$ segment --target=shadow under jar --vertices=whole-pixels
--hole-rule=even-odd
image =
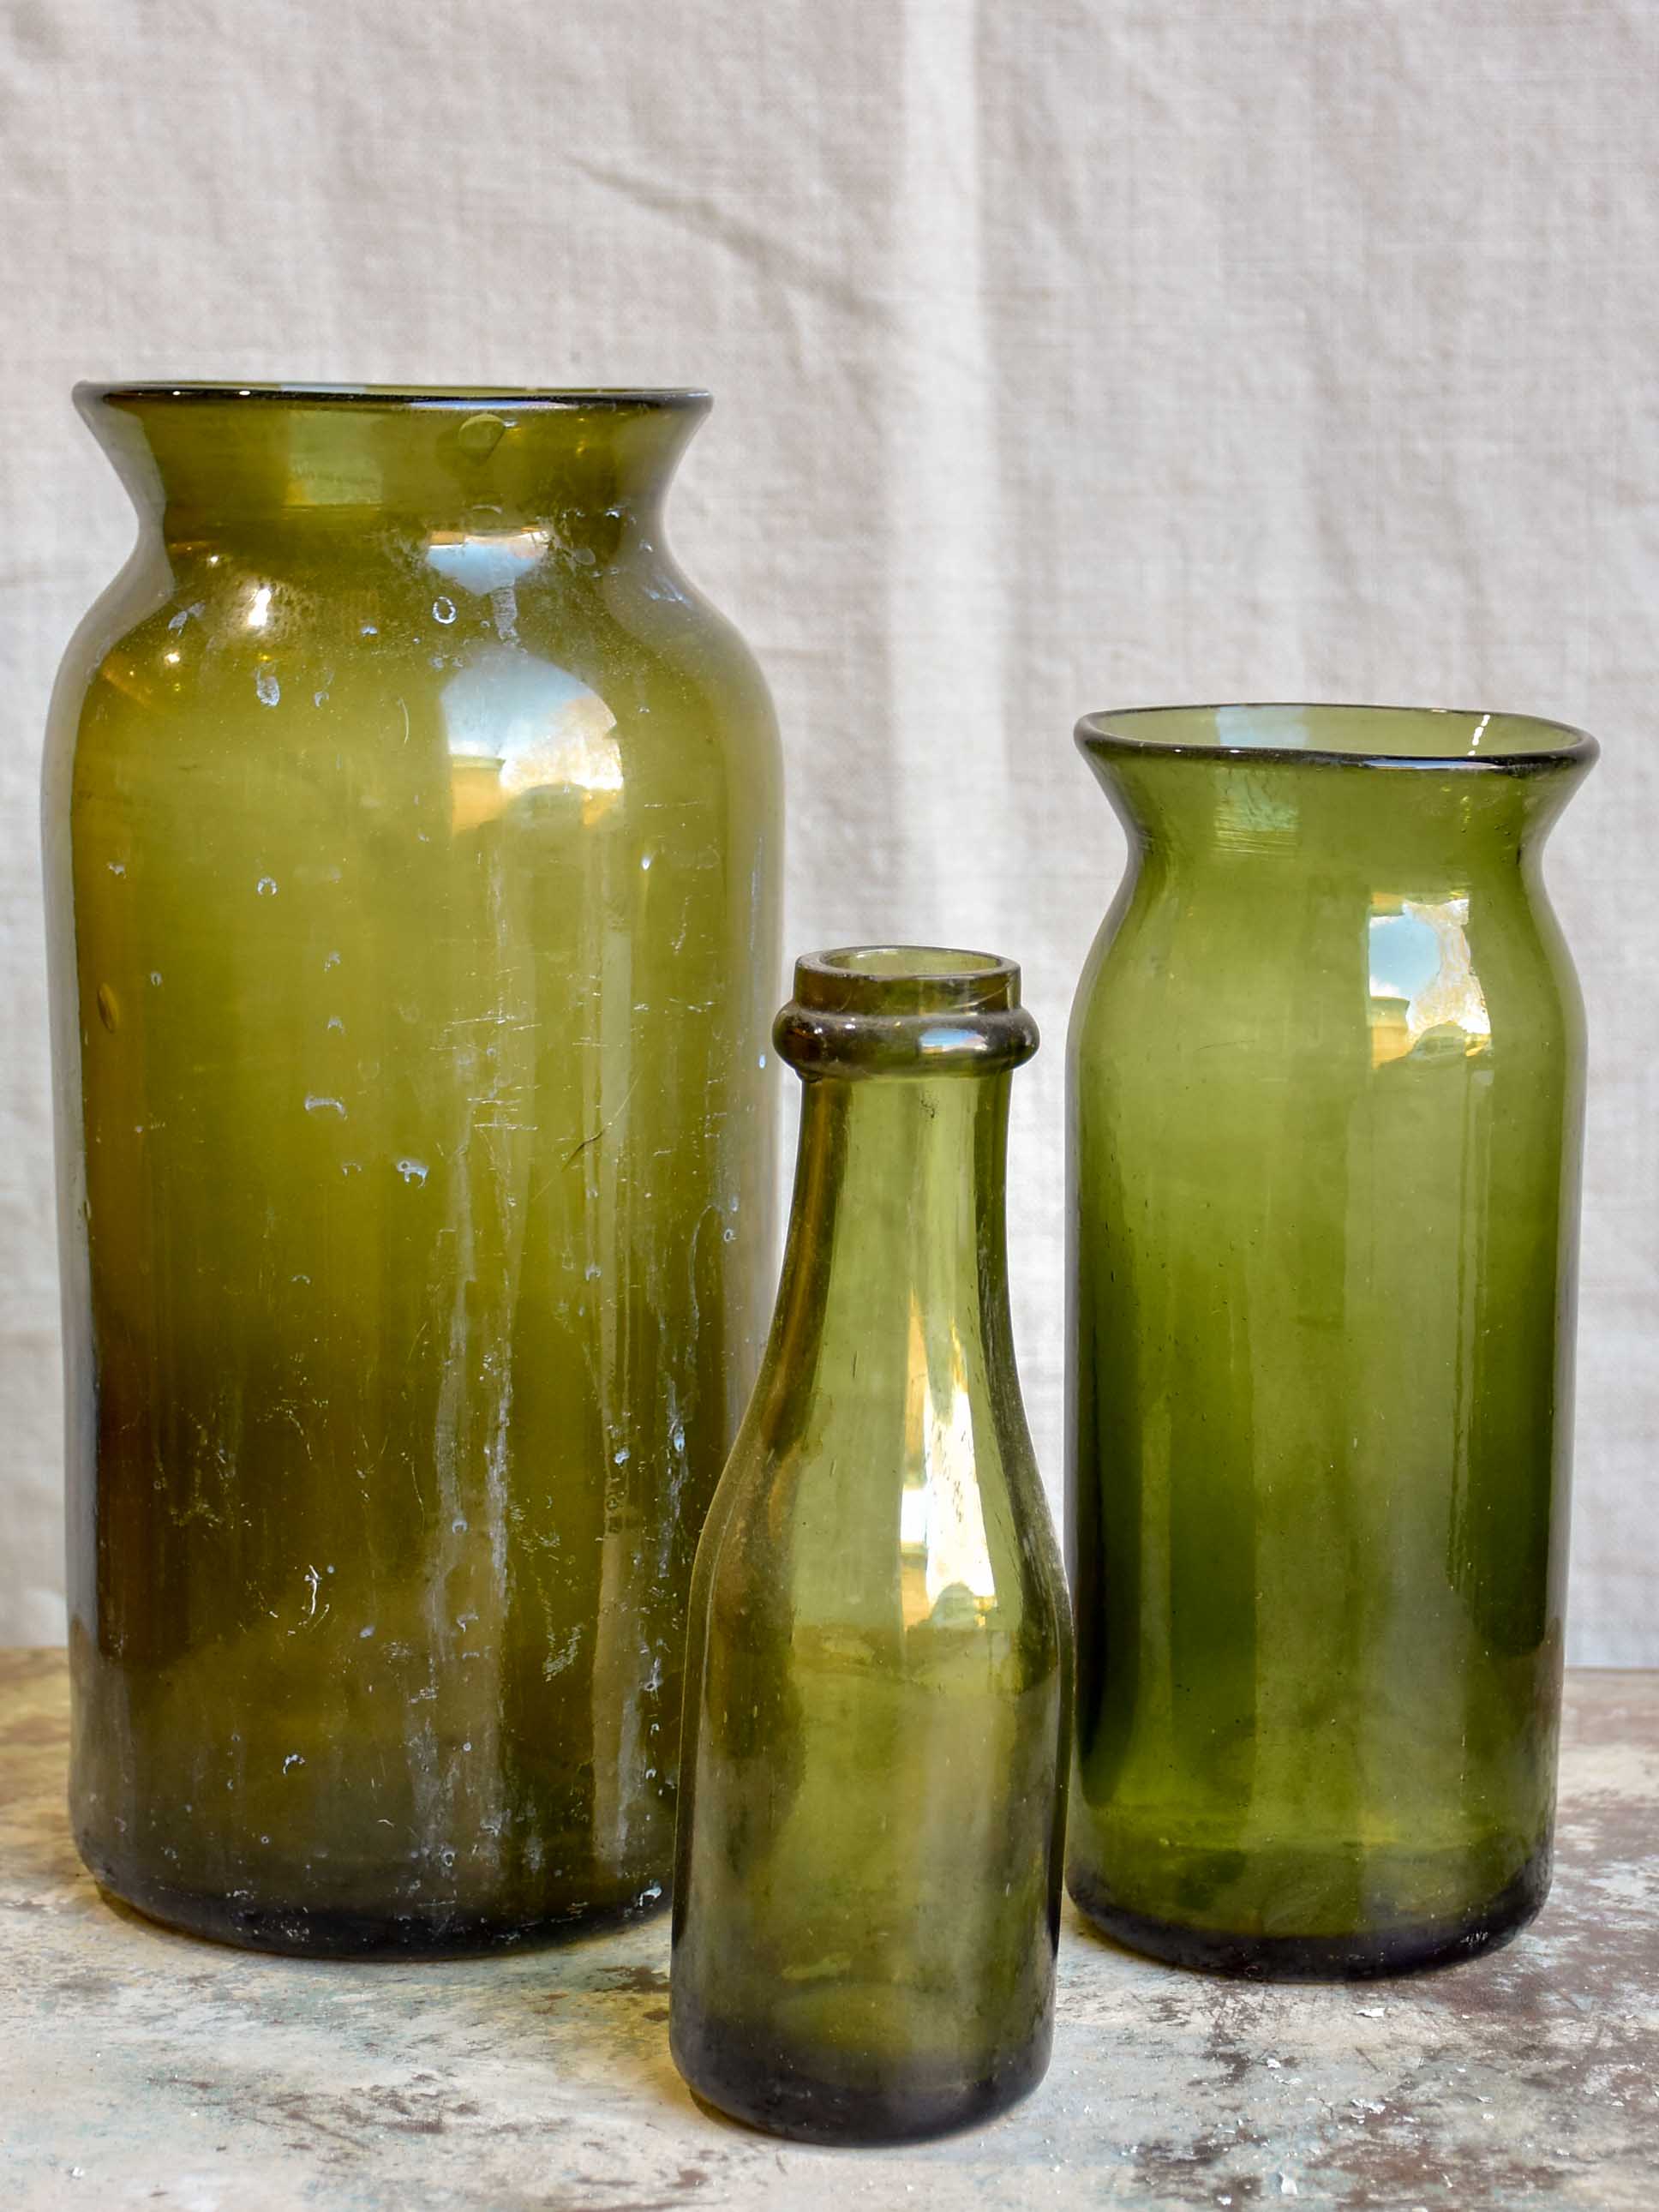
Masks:
[[[1583,1041],[1577,981],[1540,878],[1542,840],[1597,750],[1575,730],[1517,716],[1334,707],[1237,706],[1089,716],[1078,740],[1129,833],[1130,867],[1080,982],[1070,1042],[1072,1344],[1068,1537],[1079,1661],[1068,1885],[1081,1908],[1114,1936],[1178,1963],[1261,1976],[1357,1977],[1433,1964],[1504,1940],[1537,1911],[1549,1884],[1560,1677]]]
[[[77,394],[140,510],[138,547],[71,645],[52,709],[45,789],[64,1275],[75,1833],[98,1880],[145,1912],[197,1932],[277,1950],[374,1954],[471,1950],[649,1908],[670,1881],[685,1597],[695,1542],[758,1358],[769,1278],[773,1140],[765,1026],[774,1002],[780,798],[775,722],[753,661],[670,558],[660,527],[665,485],[708,402],[700,393],[501,393],[134,386]]]
[[[785,2136],[829,2142],[906,2141],[992,2116],[1036,2084],[1049,2060],[1060,1897],[1070,1649],[1063,1577],[1021,1407],[1008,1314],[1003,1194],[1010,1078],[1037,1042],[1011,963],[945,949],[878,946],[802,960],[775,1038],[805,1085],[788,1253],[763,1371],[700,1544],[692,1598],[670,2002],[672,2054],[692,2088],[728,2113]]]

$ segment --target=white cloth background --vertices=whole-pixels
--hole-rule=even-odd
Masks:
[[[1651,0],[488,0],[427,9],[380,0],[2,0],[0,584],[7,743],[0,753],[0,1640],[62,1634],[56,1302],[35,793],[40,724],[57,655],[131,536],[122,494],[67,404],[76,374],[530,383],[707,383],[718,400],[675,497],[677,547],[759,653],[779,700],[789,765],[791,948],[901,934],[1014,954],[1048,1043],[1017,1087],[1012,1249],[1025,1390],[1051,1486],[1060,1473],[1063,1037],[1072,986],[1121,867],[1121,839],[1069,740],[1079,710],[1163,698],[1339,697],[1530,709],[1588,726],[1606,757],[1554,837],[1549,874],[1584,978],[1593,1029],[1571,1648],[1581,1660],[1659,1663],[1659,1292],[1655,1032],[1659,776],[1659,7]]]

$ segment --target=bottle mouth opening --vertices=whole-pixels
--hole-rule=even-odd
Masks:
[[[1093,756],[1165,755],[1382,769],[1523,772],[1595,760],[1599,749],[1592,737],[1570,725],[1525,714],[1466,709],[1311,702],[1246,702],[1232,704],[1175,705],[1104,711],[1085,715],[1076,726],[1079,748]]]
[[[992,954],[931,945],[883,945],[836,949],[803,957],[796,963],[795,982],[796,1004],[813,1011],[855,1014],[947,1014],[965,1012],[1006,1012],[1020,1006],[1020,970],[1016,963]]]

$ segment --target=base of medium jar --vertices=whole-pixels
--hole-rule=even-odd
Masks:
[[[1333,1936],[1231,1933],[1169,1922],[1124,1908],[1088,1870],[1075,1864],[1067,1869],[1066,1888],[1084,1917],[1103,1933],[1128,1948],[1175,1966],[1238,1978],[1287,1981],[1367,1980],[1434,1969],[1499,1948],[1531,1921],[1544,1903],[1551,1882],[1548,1850],[1537,1853],[1496,1897],[1461,1917]]]
[[[106,1899],[177,1933],[259,1953],[296,1957],[372,1961],[462,1959],[566,1942],[653,1917],[670,1902],[665,1886],[616,1904],[568,1910],[526,1920],[459,1911],[371,1913],[273,1903],[258,1904],[161,1885],[118,1881],[104,1869],[90,1867]]]
[[[789,2066],[775,2043],[762,2034],[740,2035],[711,2024],[689,2032],[678,2023],[670,2027],[674,2061],[698,2101],[719,2115],[776,2136],[823,2146],[881,2147],[927,2140],[988,2122],[1019,2101],[1040,2083],[1048,2067],[1052,2042],[1052,2014],[1029,2048],[984,2076],[945,2083],[893,2081],[875,2089],[836,2082],[803,2065]]]

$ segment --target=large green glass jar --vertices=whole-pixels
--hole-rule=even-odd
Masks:
[[[674,565],[661,536],[665,487],[708,402],[696,392],[484,393],[199,387],[82,390],[79,404],[138,506],[137,550],[72,644],[54,702],[45,777],[64,1277],[76,1834],[106,1887],[170,1923],[267,1948],[368,1954],[487,1947],[651,1905],[670,1881],[686,1591],[696,1537],[759,1357],[771,1260],[773,1140],[765,1022],[774,1002],[780,783],[774,716],[750,654]]]
[[[793,1211],[775,1318],[760,1379],[699,1547],[692,1596],[670,2006],[672,2053],[694,2089],[728,2113],[788,2136],[835,2142],[911,2139],[994,2113],[1039,2081],[1050,2053],[1071,1655],[1064,1581],[1022,1410],[1009,1323],[1005,1232],[1005,1159],[1011,1074],[1037,1042],[1011,963],[951,950],[889,946],[802,960],[775,1040],[805,1083]]]
[[[1129,833],[1130,868],[1084,973],[1071,1037],[1073,1376],[1068,1528],[1079,1661],[1069,1882],[1078,1903],[1115,1936],[1177,1962],[1260,1975],[1357,1976],[1423,1965],[1501,1941],[1536,1912],[1549,1884],[1562,1633],[1583,1042],[1579,994],[1539,872],[1543,837],[1596,754],[1582,733],[1522,717],[1327,706],[1162,709],[1086,718],[1079,741]]]

